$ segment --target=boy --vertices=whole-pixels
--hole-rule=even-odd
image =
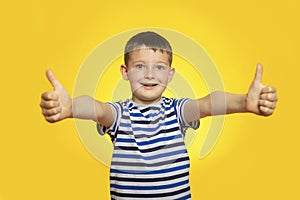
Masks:
[[[114,149],[110,172],[111,199],[191,199],[189,181],[189,158],[184,143],[184,135],[187,128],[199,128],[199,119],[208,116],[244,112],[249,112],[260,115],[267,116],[271,115],[275,108],[277,99],[276,90],[272,87],[266,87],[261,84],[262,66],[257,66],[256,74],[247,94],[232,94],[224,92],[214,92],[205,97],[193,100],[185,98],[168,98],[161,96],[174,75],[175,69],[171,67],[172,59],[172,50],[168,40],[153,32],[142,32],[132,37],[126,44],[124,58],[124,65],[121,65],[120,70],[124,79],[129,80],[133,97],[124,101],[105,103],[95,100],[88,96],[82,96],[72,99],[57,80],[51,71],[46,72],[47,77],[53,86],[55,91],[42,93],[41,105],[46,121],[55,122],[68,118],[93,119],[97,124],[97,128],[100,134],[108,133],[114,145]]]

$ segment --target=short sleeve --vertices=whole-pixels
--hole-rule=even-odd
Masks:
[[[98,123],[97,126],[97,130],[100,135],[104,135],[105,133],[109,134],[113,141],[113,139],[114,139],[120,122],[122,110],[120,103],[114,103],[110,102],[107,104],[111,105],[114,111],[115,119],[113,123],[110,127],[106,127],[101,124]]]
[[[184,107],[185,103],[191,99],[187,98],[182,98],[180,99],[175,99],[174,104],[175,111],[177,116],[180,127],[183,134],[185,134],[186,130],[189,128],[191,128],[195,130],[199,128],[200,124],[200,121],[198,120],[193,121],[189,123],[188,124],[184,118],[184,113],[183,115]]]

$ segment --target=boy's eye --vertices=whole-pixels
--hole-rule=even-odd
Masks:
[[[145,65],[139,64],[135,66],[137,68],[135,69],[141,70],[145,68]]]
[[[163,65],[156,65],[155,68],[156,70],[161,71],[165,70],[167,67]]]
[[[165,66],[161,65],[156,65],[155,69],[159,71],[165,70],[167,68]]]
[[[155,65],[151,67],[153,70],[159,71],[163,71],[167,69],[167,67],[163,65]],[[134,66],[136,67],[135,68],[138,70],[145,70],[145,69],[150,67],[150,66],[142,64],[138,64]]]

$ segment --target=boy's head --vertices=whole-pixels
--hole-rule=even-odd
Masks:
[[[127,43],[125,49],[125,56],[124,54],[125,65],[121,65],[120,70],[124,79],[129,80],[131,88],[132,94],[132,100],[137,103],[142,104],[149,104],[154,103],[160,100],[163,92],[166,88],[168,83],[171,81],[175,71],[174,68],[171,68],[172,58],[172,51],[171,47],[169,43],[166,39],[159,35],[153,32],[142,32],[132,37]]]
[[[154,52],[159,51],[162,53],[167,53],[168,57],[169,57],[168,62],[169,60],[169,66],[171,66],[172,60],[172,50],[171,46],[167,40],[163,37],[156,33],[154,32],[149,31],[145,32],[142,32],[135,35],[128,41],[125,47],[124,56],[124,61],[125,65],[128,65],[128,62],[130,58],[131,53],[135,50],[137,50],[143,48],[147,48],[153,50]]]

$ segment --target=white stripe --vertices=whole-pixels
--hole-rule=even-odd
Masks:
[[[128,176],[132,178],[157,178],[173,176],[179,174],[185,173],[189,171],[189,169],[188,168],[184,168],[179,170],[167,172],[166,173],[154,174],[150,174],[138,173],[134,174],[128,173],[125,174],[121,173],[111,173],[111,176],[116,177],[128,177]],[[183,166],[189,163],[186,160],[185,162],[179,163],[177,163],[173,165],[168,165],[164,167],[166,168],[159,168],[149,169],[149,171],[159,170],[166,169],[170,169],[170,168]],[[132,168],[128,169],[129,168],[122,169],[121,167],[117,167],[115,165],[113,169],[124,170],[126,173],[126,170],[134,171],[136,169]],[[136,171],[138,171],[137,169]],[[145,172],[147,172],[146,170]]]
[[[111,183],[114,184],[118,183],[118,185],[128,186],[129,185],[147,186],[153,186],[153,185],[157,186],[161,186],[166,185],[173,184],[184,181],[188,181],[188,177],[184,176],[186,177],[179,178],[174,180],[163,181],[157,182],[134,182],[124,181],[120,181],[112,180]],[[129,177],[132,178],[132,177],[133,176]]]
[[[123,171],[126,173],[127,171],[130,175],[131,173],[132,172],[136,172],[136,174],[140,174],[138,173],[144,174],[148,172],[152,172],[166,169],[170,169],[176,167],[183,167],[188,164],[189,164],[189,161],[185,161],[177,163],[172,162],[172,160],[168,160],[171,162],[161,166],[154,167],[138,166],[126,166],[118,165],[113,167],[112,169]],[[157,177],[161,176],[163,174],[168,174],[172,172],[164,172],[166,173],[153,174]],[[182,170],[176,170],[178,172]],[[181,169],[184,170],[186,169]]]

